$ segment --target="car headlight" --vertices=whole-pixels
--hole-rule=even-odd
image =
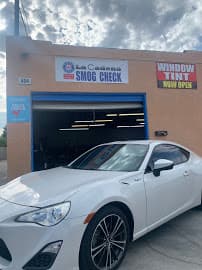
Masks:
[[[53,205],[42,208],[41,209],[26,213],[21,215],[16,218],[16,222],[33,223],[35,223],[44,226],[53,226],[59,223],[66,217],[70,210],[71,205],[70,202],[64,202],[62,203]]]

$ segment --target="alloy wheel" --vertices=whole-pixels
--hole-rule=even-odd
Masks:
[[[116,214],[110,214],[102,219],[98,224],[94,231],[93,236],[91,242],[91,258],[93,262],[96,269],[103,270],[108,270],[113,269],[117,266],[124,255],[127,244],[127,236],[128,238],[127,230],[125,222],[122,217]]]

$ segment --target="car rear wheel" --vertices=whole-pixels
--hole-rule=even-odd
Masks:
[[[126,217],[122,211],[118,208],[113,206],[109,206],[102,209],[96,214],[89,224],[82,240],[80,251],[80,270],[113,270],[118,268],[124,257],[126,252],[129,240],[129,226]]]

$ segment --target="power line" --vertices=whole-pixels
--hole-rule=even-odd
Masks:
[[[23,1],[21,0],[20,1],[22,9],[26,22],[27,28],[30,36],[31,33],[31,30],[29,24],[26,12],[24,6]]]
[[[29,36],[28,33],[26,25],[22,14],[21,7],[19,10],[20,14],[24,27],[26,35]]]

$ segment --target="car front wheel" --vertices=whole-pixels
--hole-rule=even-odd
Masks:
[[[119,208],[112,206],[108,206],[100,210],[93,218],[89,224],[83,237],[80,250],[80,270],[113,270],[118,268],[123,259],[125,255],[129,240],[129,227],[128,222],[125,215]]]

